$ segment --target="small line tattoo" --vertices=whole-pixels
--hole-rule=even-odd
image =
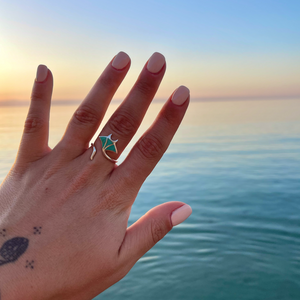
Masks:
[[[23,237],[15,237],[5,242],[0,249],[0,266],[5,264],[8,263],[16,261],[27,249],[28,248],[29,240]]]
[[[25,267],[27,268],[34,269],[34,260],[28,261],[27,259],[26,261],[26,266]]]
[[[5,237],[6,235],[6,229],[2,229],[1,231],[0,229],[0,236],[1,236]],[[1,299],[0,298],[0,300],[1,300]]]
[[[32,233],[37,234],[41,234],[41,231],[42,227],[33,227],[34,232]]]

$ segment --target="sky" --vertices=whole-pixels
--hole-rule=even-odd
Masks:
[[[273,98],[300,97],[300,1],[281,0],[204,0],[150,0],[146,1],[120,0],[101,1],[91,0],[82,1],[57,0],[47,1],[27,0],[0,0],[0,101],[15,100],[28,100],[38,64],[46,64],[54,76],[54,87],[53,100],[79,100],[83,99],[109,61],[120,51],[124,51],[130,56],[132,61],[130,70],[115,96],[116,100],[124,98],[134,83],[141,69],[153,52],[158,51],[165,55],[167,63],[167,73],[155,98],[165,99],[180,85],[185,85],[191,90],[191,98]]]

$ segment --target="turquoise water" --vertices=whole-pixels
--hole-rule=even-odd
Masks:
[[[189,219],[174,229],[136,264],[125,278],[94,299],[180,299],[225,300],[239,299],[272,300],[279,299],[294,300],[300,298],[300,100],[259,100],[253,101],[193,102],[188,113],[173,143],[153,173],[144,184],[132,209],[129,225],[154,206],[167,201],[180,200],[192,205],[193,213]],[[14,158],[22,124],[26,111],[25,107],[2,107],[0,126],[0,158],[1,168],[0,179],[3,178]],[[51,141],[52,147],[58,141],[74,108],[70,106],[63,107],[55,106],[52,111],[51,126]],[[152,106],[141,131],[150,124],[161,104],[157,103]],[[112,105],[112,112],[116,105]]]

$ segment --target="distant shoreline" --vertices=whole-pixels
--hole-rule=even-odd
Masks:
[[[241,97],[211,98],[192,98],[191,101],[194,102],[220,102],[241,101],[252,101],[275,100],[300,100],[300,96],[293,96],[295,97],[289,96],[291,97]],[[5,101],[0,101],[0,107],[13,106],[29,106],[30,101],[22,100],[3,100]],[[51,105],[54,106],[67,106],[78,105],[83,101],[81,100],[52,100]],[[154,99],[153,102],[156,103],[161,103],[166,101],[166,99]],[[117,104],[122,103],[122,99],[115,99],[111,102]]]

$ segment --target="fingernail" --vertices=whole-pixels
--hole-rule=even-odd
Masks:
[[[112,67],[113,67],[118,70],[124,69],[126,67],[130,60],[129,56],[124,52],[119,52],[115,57],[112,63]]]
[[[190,92],[188,88],[184,86],[180,86],[173,94],[171,99],[173,103],[177,105],[181,105],[188,99]]]
[[[48,72],[48,68],[44,65],[39,65],[37,69],[36,80],[37,82],[41,82],[45,81],[46,77],[47,79]]]
[[[157,73],[161,70],[165,63],[165,57],[161,54],[157,52],[155,52],[150,58],[148,62],[147,67],[148,71],[155,74],[156,73]]]
[[[182,206],[174,211],[173,212],[171,216],[171,221],[173,226],[175,226],[181,223],[187,219],[191,214],[192,212],[192,208],[188,205],[186,204]]]

